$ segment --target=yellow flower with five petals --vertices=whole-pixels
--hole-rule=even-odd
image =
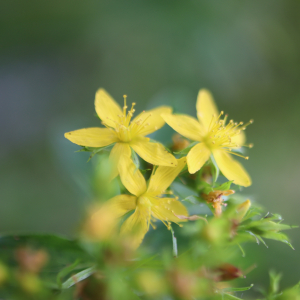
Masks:
[[[165,123],[160,115],[163,113],[171,113],[172,109],[166,106],[162,106],[146,112],[144,111],[131,121],[134,111],[134,102],[131,109],[127,114],[126,96],[124,96],[124,105],[123,110],[104,89],[99,89],[96,94],[95,101],[95,108],[97,113],[103,124],[107,128],[97,128],[99,127],[81,129],[65,133],[66,138],[77,145],[89,147],[104,147],[115,143],[110,154],[110,159],[113,163],[112,179],[118,175],[118,166],[121,155],[131,157],[131,148],[142,158],[149,163],[156,165],[169,166],[173,167],[176,166],[176,158],[166,150],[162,144],[150,141],[150,139],[145,136],[161,128]]]
[[[87,223],[85,227],[91,236],[95,238],[106,239],[111,237],[117,226],[120,217],[133,210],[133,214],[125,220],[120,229],[121,236],[129,237],[133,248],[137,248],[142,241],[150,226],[155,227],[153,223],[156,218],[160,220],[169,228],[170,221],[175,223],[187,221],[183,218],[189,215],[184,205],[176,198],[168,196],[163,196],[166,190],[182,170],[186,164],[186,157],[177,160],[177,167],[158,166],[154,174],[150,176],[148,187],[144,177],[131,160],[122,156],[119,166],[120,177],[123,184],[132,195],[120,195],[116,196],[104,203],[102,207],[95,212],[93,214]]]
[[[234,183],[245,187],[251,185],[251,181],[250,177],[241,164],[230,155],[232,154],[249,159],[233,151],[233,149],[237,149],[244,145],[245,141],[245,136],[243,130],[254,121],[250,121],[248,124],[236,123],[231,119],[226,125],[227,115],[222,119],[223,111],[219,115],[217,108],[209,91],[203,89],[199,91],[196,106],[198,120],[187,115],[173,114],[163,114],[162,117],[173,129],[185,137],[198,142],[189,152],[187,156],[187,161],[189,173],[193,174],[199,170],[210,157],[211,153],[212,154],[219,168],[225,177],[229,180],[233,180]]]

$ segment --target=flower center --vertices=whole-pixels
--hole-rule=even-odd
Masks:
[[[130,111],[126,112],[128,107],[126,103],[127,97],[127,95],[124,95],[124,104],[122,113],[123,114],[118,116],[118,120],[114,120],[115,124],[116,122],[115,133],[121,142],[129,142],[137,136],[145,127],[151,125],[148,123],[146,123],[147,119],[152,116],[149,114],[144,118],[140,117],[142,118],[132,121],[131,123],[131,119],[135,111],[134,107],[137,103],[132,103],[132,107],[131,107]],[[145,113],[145,111],[142,112]]]
[[[239,145],[236,141],[236,137],[241,134],[241,131],[246,129],[247,126],[253,123],[253,120],[250,120],[246,125],[242,122],[237,123],[231,120],[226,124],[228,114],[222,119],[220,119],[224,112],[222,111],[218,117],[214,115],[212,117],[208,131],[207,135],[203,139],[203,141],[210,150],[214,150],[222,148],[224,150],[229,153],[248,159],[249,158],[232,151],[232,148],[239,148],[243,146],[251,148],[254,146],[252,144],[246,145]]]
[[[152,204],[148,197],[142,196],[140,196],[137,200],[137,205],[142,205],[140,206],[146,207],[151,209],[152,205]]]

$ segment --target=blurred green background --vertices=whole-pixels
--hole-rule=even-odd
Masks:
[[[64,132],[85,127],[99,126],[99,121],[94,116],[94,94],[99,87],[104,87],[121,104],[123,94],[127,94],[129,102],[137,102],[136,112],[162,104],[172,105],[178,111],[195,115],[195,101],[199,89],[205,87],[211,90],[220,108],[236,121],[254,119],[254,124],[247,128],[248,141],[256,146],[248,152],[250,159],[242,162],[253,178],[253,185],[242,192],[262,204],[266,210],[282,214],[287,224],[299,224],[299,198],[300,94],[299,76],[300,70],[300,2],[296,0],[239,1],[235,0],[209,1],[189,0],[66,1],[11,0],[0,2],[0,123],[1,127],[0,168],[0,233],[15,232],[50,232],[73,235],[85,208],[91,197],[91,188],[89,183],[93,162],[87,163],[88,153],[74,153],[80,148],[63,138]],[[260,266],[247,276],[246,283],[265,283],[268,279],[268,269],[273,268],[284,273],[283,285],[291,285],[300,280],[300,248],[299,229],[289,232],[296,252],[284,244],[269,242],[269,250],[261,245],[250,246],[246,254]],[[166,126],[154,138],[171,140],[172,130]]]

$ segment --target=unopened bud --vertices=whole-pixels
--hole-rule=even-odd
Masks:
[[[235,279],[242,276],[243,275],[240,269],[239,269],[233,265],[226,263],[216,269],[217,272],[219,273],[217,279],[219,281],[226,281]]]
[[[251,203],[249,199],[247,200],[238,206],[236,210],[237,214],[237,218],[236,219],[240,222],[244,217],[249,209],[251,205]]]

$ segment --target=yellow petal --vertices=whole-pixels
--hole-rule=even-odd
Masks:
[[[233,180],[233,183],[246,187],[251,185],[251,178],[243,167],[239,162],[232,158],[232,156],[222,150],[216,150],[212,153],[218,166],[221,171],[225,177],[229,180]]]
[[[148,141],[151,139],[144,137],[140,137],[130,142],[130,145],[139,156],[149,163],[156,165],[171,166],[175,166],[177,165],[177,161],[175,157],[167,151],[163,145],[157,142],[152,142]]]
[[[177,160],[177,166],[173,167],[159,166],[155,172],[155,174],[150,177],[149,185],[147,190],[147,194],[148,193],[152,195],[159,195],[163,193],[171,184],[184,167],[186,163],[186,158],[184,157],[182,158]]]
[[[94,147],[102,147],[107,146],[113,143],[118,141],[117,137],[116,136],[112,130],[105,128],[99,128],[95,127],[97,128],[86,128],[73,131],[65,133],[65,138],[76,144],[81,146]]]
[[[149,134],[161,128],[165,123],[166,122],[162,119],[161,114],[170,114],[173,110],[169,107],[165,106],[161,106],[161,107],[156,108],[149,111],[145,111],[140,114],[134,118],[131,124],[133,134],[138,134],[144,136]],[[142,124],[137,126],[136,124]]]
[[[147,209],[147,208],[138,206],[133,214],[122,224],[120,234],[121,232],[121,235],[126,237],[130,240],[132,248],[134,249],[138,248],[148,230],[148,223],[149,213]]]
[[[135,196],[127,195],[119,195],[112,198],[106,202],[102,205],[96,211],[94,208],[92,215],[88,220],[85,225],[85,232],[89,237],[93,238],[97,238],[101,240],[109,238],[116,229],[119,218],[136,207],[136,202],[137,198]]]
[[[101,88],[96,92],[95,101],[95,109],[97,113],[100,118],[107,126],[115,128],[116,126],[116,122],[119,122],[119,116],[123,114],[122,113],[121,109],[117,102],[103,89]]]
[[[150,198],[153,205],[151,209],[153,216],[158,219],[166,221],[178,222],[182,222],[186,221],[186,220],[182,218],[178,218],[177,216],[188,216],[188,213],[186,207],[179,201],[173,198]]]
[[[209,128],[212,118],[214,114],[217,118],[219,114],[218,110],[214,102],[213,98],[211,94],[208,90],[205,89],[201,89],[198,94],[196,107],[197,111],[197,116],[202,125],[207,129]]]
[[[199,122],[195,119],[187,115],[179,114],[173,114],[175,115],[167,114],[163,114],[162,116],[166,123],[176,131],[187,138],[188,138],[195,141],[201,141],[202,139],[203,133],[203,129]]]
[[[188,170],[190,174],[193,174],[199,170],[209,158],[211,153],[210,150],[206,147],[204,143],[199,143],[193,147],[189,152],[187,156],[187,158]]]
[[[123,155],[120,159],[119,161],[118,168],[120,175],[121,180],[123,184],[129,192],[137,196],[139,196],[145,192],[146,190],[146,182],[143,176],[139,170],[132,161],[131,156]]]
[[[236,135],[231,138],[231,143],[237,144],[240,148],[241,147],[245,144],[246,139],[245,132],[243,131],[241,131],[240,134]]]
[[[109,159],[111,163],[111,169],[112,167],[110,178],[111,179],[115,178],[119,173],[118,171],[118,167],[120,159],[122,155],[130,156],[131,154],[131,150],[128,144],[126,143],[116,143],[112,149],[110,154]]]

